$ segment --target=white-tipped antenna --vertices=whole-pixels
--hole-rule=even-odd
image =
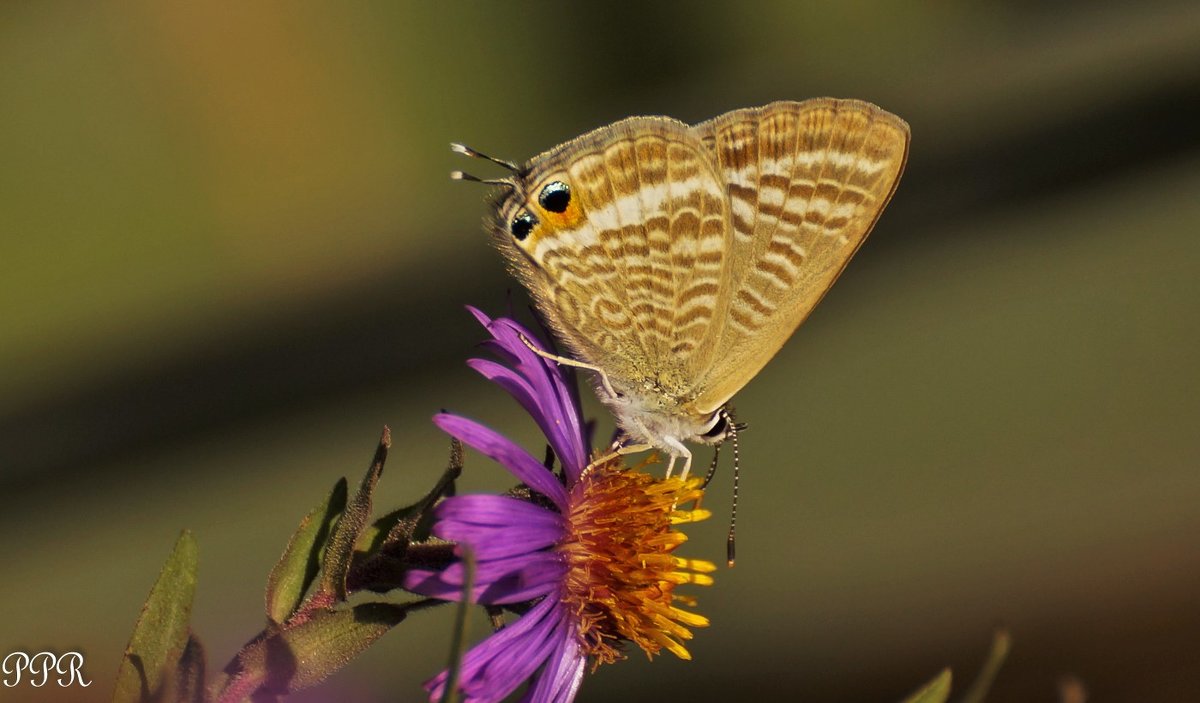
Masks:
[[[515,189],[516,185],[512,180],[507,178],[491,179],[482,179],[478,177],[460,170],[455,170],[450,173],[450,178],[456,180],[476,182],[489,185],[497,185]]]
[[[451,143],[450,147],[453,152],[458,153],[474,158],[478,158],[493,162],[501,166],[514,173],[520,173],[520,168],[512,162],[490,156],[477,151],[460,143]]]

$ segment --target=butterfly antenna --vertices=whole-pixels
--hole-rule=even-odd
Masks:
[[[516,184],[512,180],[507,178],[491,179],[483,179],[468,173],[458,170],[450,172],[450,178],[454,180],[468,181],[481,183],[489,185],[496,185],[516,189]]]
[[[739,488],[740,464],[738,432],[745,429],[747,425],[734,422],[732,415],[726,412],[726,419],[733,448],[733,486],[730,524],[727,541],[727,564],[731,569],[735,563],[735,539],[736,517]]]
[[[701,490],[706,490],[714,476],[717,469],[720,449],[722,445],[718,444],[714,446],[714,454],[711,461],[703,482],[701,486]]]
[[[451,143],[451,150],[456,153],[460,153],[469,157],[483,159],[494,163],[501,166],[515,174],[520,172],[521,168],[512,162],[487,155],[477,151],[460,143]]]

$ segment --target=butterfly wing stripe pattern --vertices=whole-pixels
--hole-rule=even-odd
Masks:
[[[814,99],[802,102],[778,102],[761,108],[733,111],[692,129],[714,157],[728,187],[734,242],[731,260],[729,320],[717,345],[712,366],[697,383],[696,411],[705,412],[718,408],[760,371],[823,297],[868,234],[895,189],[906,159],[910,131],[904,121],[870,104],[853,100]]]
[[[534,270],[524,272],[528,278],[542,273],[540,286],[550,305],[541,306],[564,341],[580,356],[604,368],[621,369],[612,377],[617,387],[655,388],[667,403],[682,397],[710,362],[727,315],[728,302],[720,293],[728,287],[729,217],[725,188],[712,160],[683,123],[661,118],[632,118],[584,136],[529,162],[531,193],[554,179],[569,183],[580,216],[570,223],[556,226],[554,217],[542,213],[541,231],[524,249]]]

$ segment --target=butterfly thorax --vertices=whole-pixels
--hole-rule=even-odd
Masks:
[[[724,432],[712,437],[711,432],[719,421],[719,411],[704,413],[698,412],[670,396],[654,391],[640,392],[636,391],[622,392],[619,397],[613,398],[601,389],[597,389],[599,397],[613,412],[621,429],[625,434],[630,443],[646,444],[665,451],[672,455],[678,455],[681,442],[693,442],[707,444],[719,443],[724,437]]]

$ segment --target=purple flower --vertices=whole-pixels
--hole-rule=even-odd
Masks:
[[[625,470],[615,456],[591,462],[576,389],[562,369],[528,349],[522,337],[537,345],[534,336],[511,319],[493,320],[471,308],[493,338],[486,344],[504,363],[474,358],[469,365],[512,395],[536,421],[563,467],[561,478],[523,448],[479,423],[454,415],[438,414],[433,421],[449,434],[502,465],[535,494],[531,501],[512,496],[474,495],[447,498],[435,508],[434,536],[470,547],[477,561],[472,601],[492,605],[530,604],[521,616],[468,651],[462,661],[461,686],[466,702],[500,701],[528,680],[524,701],[557,702],[574,700],[589,659],[594,667],[620,659],[624,643],[633,642],[651,656],[665,648],[682,658],[691,658],[681,641],[692,638],[689,628],[706,626],[708,619],[676,607],[672,600],[693,601],[673,594],[676,586],[686,583],[710,585],[713,563],[682,559],[671,554],[687,538],[670,526],[706,518],[708,511],[679,508],[701,497],[700,480],[657,479],[637,470]],[[442,569],[410,569],[404,587],[418,593],[448,600],[461,600],[466,571],[459,562]],[[425,683],[433,701],[441,698],[446,684],[446,671]]]

